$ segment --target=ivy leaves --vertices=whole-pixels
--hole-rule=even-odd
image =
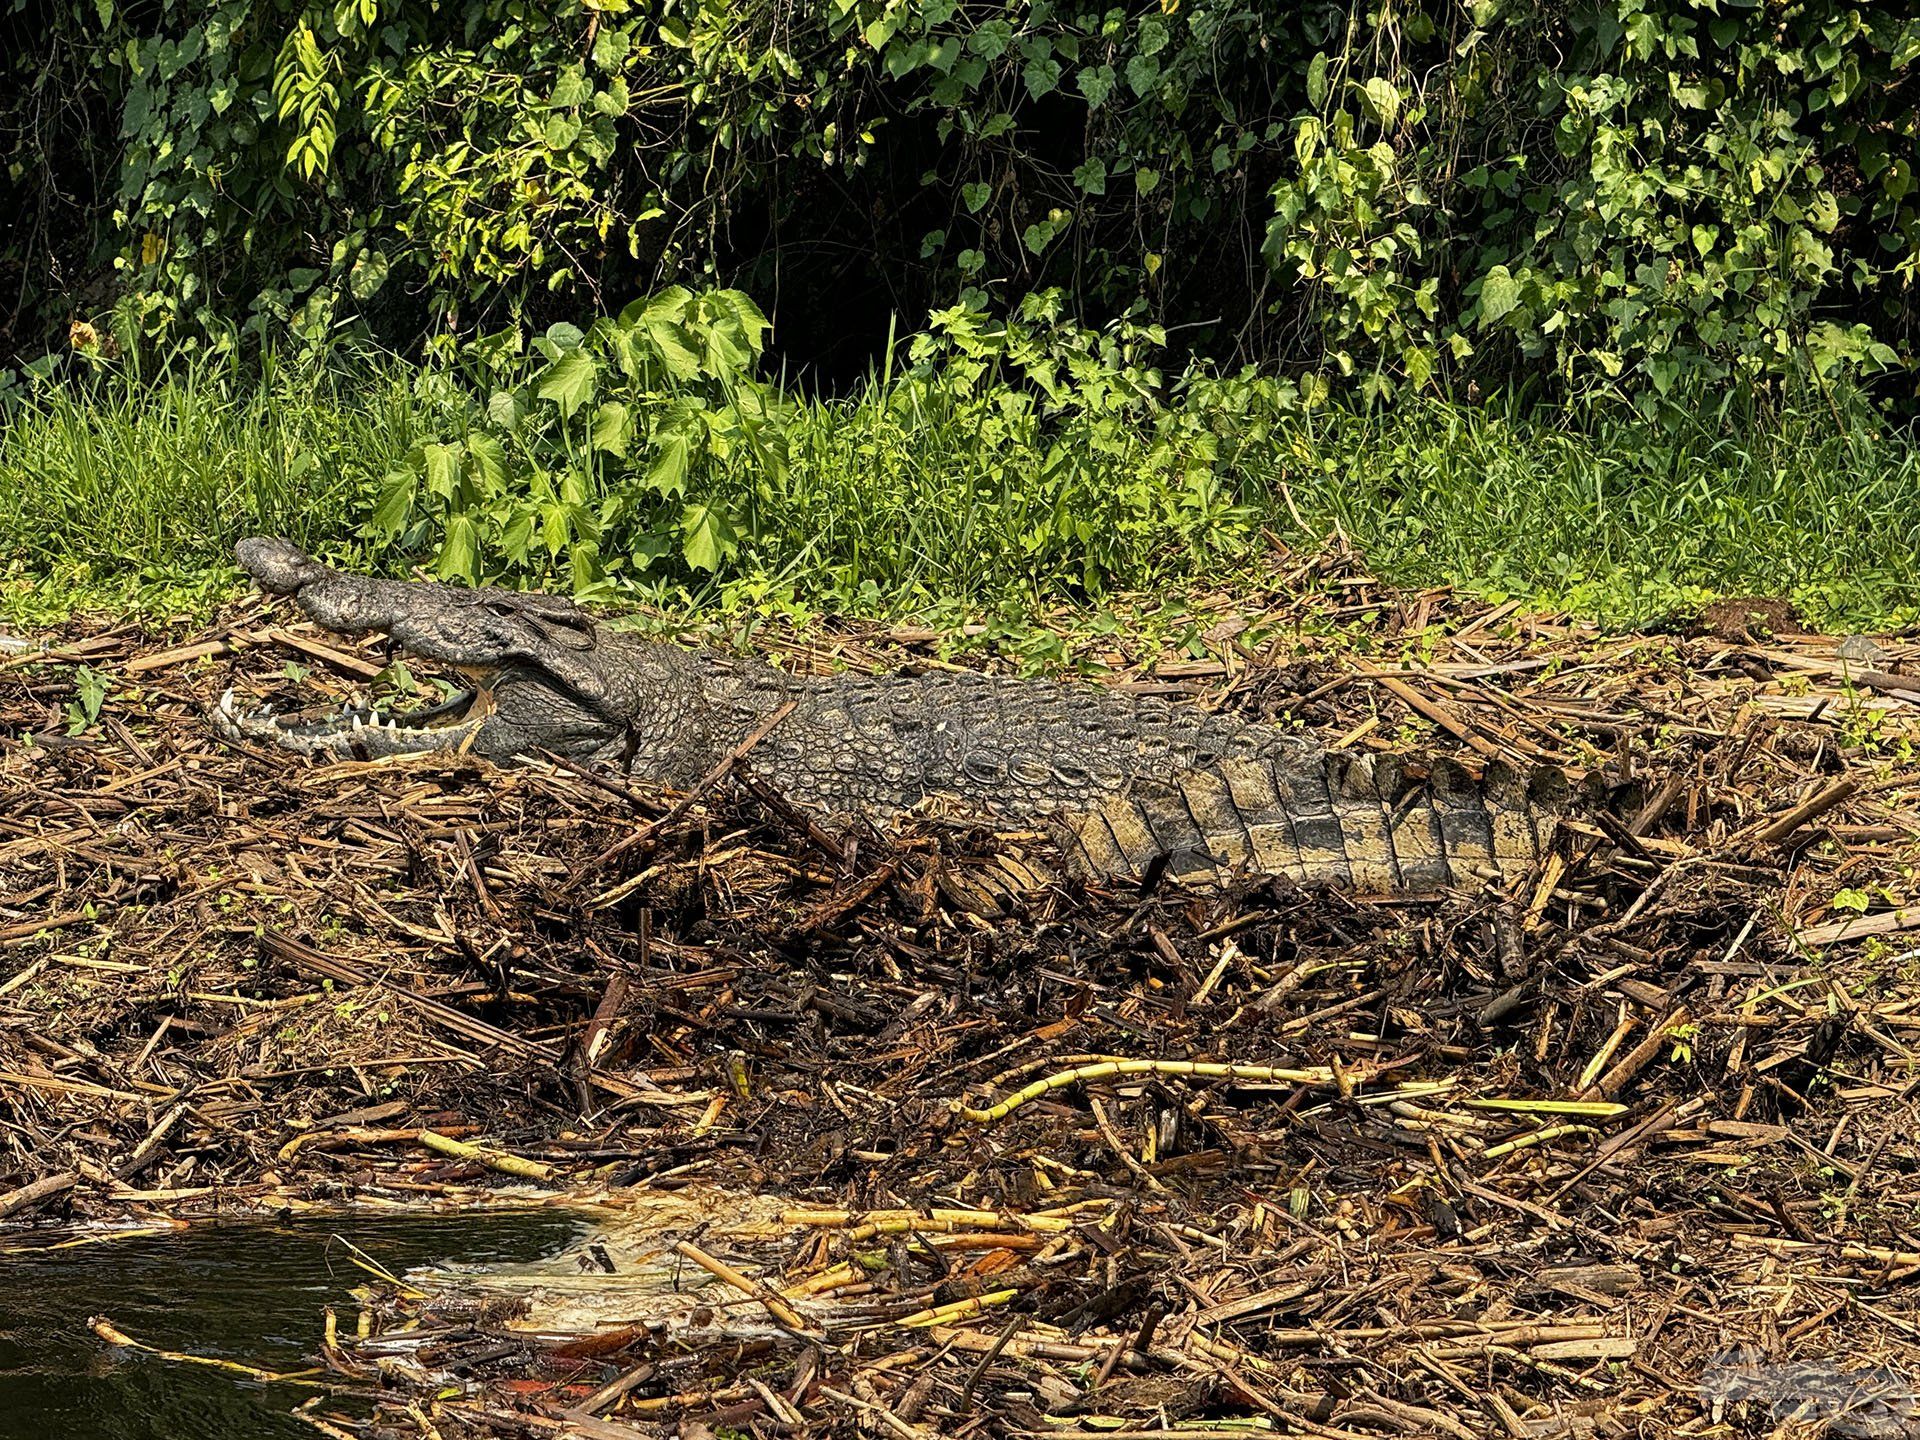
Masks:
[[[576,590],[589,590],[624,569],[644,569],[672,553],[691,571],[716,571],[735,555],[744,537],[740,519],[714,497],[695,493],[731,455],[750,449],[761,473],[779,474],[784,458],[775,393],[752,378],[769,328],[762,312],[741,292],[673,287],[583,331],[563,322],[524,342],[531,365],[510,359],[524,347],[520,336],[495,337],[466,356],[475,379],[521,370],[474,405],[471,427],[463,438],[423,444],[386,480],[370,525],[379,537],[412,545],[435,542],[435,574],[470,583],[499,575],[544,576],[559,562]]]
[[[1909,361],[1911,296],[1920,279],[1920,19],[1903,6],[1817,0],[1787,6],[1612,0],[1572,8],[1474,0],[1370,8],[1317,0],[1276,12],[1241,0],[796,0],[783,6],[675,5],[659,13],[616,0],[477,0],[456,10],[355,0],[155,0],[150,6],[53,6],[59,54],[86,56],[75,112],[118,115],[84,169],[117,178],[75,229],[106,234],[137,325],[153,339],[234,345],[241,335],[319,353],[349,335],[451,356],[475,327],[562,304],[544,297],[707,274],[727,215],[780,214],[783,256],[847,253],[844,235],[805,230],[823,184],[875,219],[856,252],[874,287],[939,305],[970,285],[1006,285],[1009,297],[1070,283],[1082,311],[1196,321],[1190,340],[1370,389],[1549,372],[1565,383],[1665,384],[1685,370],[1761,383],[1812,373],[1867,378]],[[527,399],[566,426],[589,426],[624,345],[683,387],[740,365],[724,330],[623,316],[637,337],[558,366]],[[46,109],[30,65],[9,57],[9,76],[34,79],[0,110]]]
[[[1380,12],[1303,67],[1304,112],[1294,120],[1293,168],[1274,185],[1266,253],[1310,313],[1326,367],[1374,394],[1460,377],[1469,365],[1497,374],[1545,360],[1563,385],[1624,383],[1665,394],[1687,376],[1713,384],[1872,376],[1902,361],[1869,322],[1837,323],[1818,311],[1878,291],[1890,316],[1896,288],[1920,277],[1920,210],[1907,201],[1912,179],[1880,137],[1899,132],[1909,153],[1920,135],[1915,109],[1920,21],[1881,17],[1823,0],[1776,15],[1746,6],[1707,16],[1687,0],[1613,0],[1564,28],[1550,12],[1475,3],[1463,41],[1440,49],[1431,23]],[[1553,122],[1532,132],[1506,117],[1524,112]],[[1434,114],[1421,95],[1451,92],[1455,102]],[[1869,240],[1864,215],[1885,226]]]
[[[309,181],[327,172],[337,137],[338,90],[327,78],[330,66],[311,27],[303,19],[290,31],[280,53],[272,88],[279,119],[292,127],[293,135],[286,153],[286,165]]]
[[[1187,249],[1192,265],[1204,265],[1222,231],[1223,189],[1239,166],[1258,167],[1282,139],[1279,108],[1291,56],[1259,11],[1234,0],[1127,6],[988,4],[959,6],[948,0],[834,0],[849,39],[873,51],[885,73],[906,83],[898,92],[909,115],[935,115],[947,153],[926,178],[956,195],[952,219],[923,244],[922,253],[946,262],[959,282],[1002,273],[1038,287],[1071,277],[1088,302],[1123,310],[1155,293],[1165,254]],[[1146,235],[1166,236],[1162,244],[1142,246]]]

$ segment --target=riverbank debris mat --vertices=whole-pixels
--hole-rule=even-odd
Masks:
[[[1188,654],[1147,671],[1112,640],[1060,639],[1128,683],[1305,726],[1332,743],[1565,763],[1612,788],[1613,808],[1570,824],[1545,870],[1512,889],[1381,899],[1250,882],[1213,892],[1064,883],[1043,840],[925,826],[893,838],[825,830],[739,776],[690,801],[552,767],[494,771],[461,759],[328,766],[219,744],[202,717],[219,690],[306,701],[373,683],[387,660],[247,601],[205,633],[80,628],[0,661],[0,1220],[147,1221],[328,1206],[593,1201],[599,1228],[559,1261],[523,1274],[369,1277],[362,1316],[339,1315],[320,1357],[339,1389],[300,1410],[325,1434],[364,1436],[1022,1436],[1919,1434],[1920,898],[1915,892],[1920,645],[1792,634],[1750,609],[1691,633],[1608,635],[1561,618],[1385,590],[1339,572],[1314,600],[1199,612]],[[927,632],[852,628],[779,638],[791,664],[948,664]]]

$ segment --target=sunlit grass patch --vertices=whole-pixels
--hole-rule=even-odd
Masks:
[[[739,545],[710,573],[667,559],[616,567],[597,593],[688,614],[840,612],[1019,628],[1018,617],[1062,606],[1096,624],[1118,597],[1256,588],[1275,573],[1277,554],[1346,541],[1388,582],[1448,584],[1638,625],[1692,612],[1717,595],[1782,595],[1829,628],[1890,629],[1920,619],[1920,449],[1870,409],[1744,405],[1710,395],[1648,413],[1623,405],[1569,412],[1502,399],[1471,405],[1430,398],[1381,409],[1303,408],[1284,382],[1190,376],[1144,401],[1037,406],[1012,383],[982,386],[928,369],[880,376],[836,399],[782,391],[768,407],[778,447],[741,447],[708,463],[687,497],[734,517]],[[230,547],[247,533],[280,533],[328,556],[400,574],[433,556],[430,529],[396,540],[371,523],[384,480],[418,462],[422,444],[469,434],[484,403],[444,377],[387,361],[315,377],[280,369],[186,372],[146,385],[121,377],[38,392],[0,417],[0,611],[16,622],[53,620],[70,609],[205,610],[237,584]],[[535,550],[520,567],[485,577],[566,588],[563,560]],[[643,485],[649,458],[638,452],[601,483]]]

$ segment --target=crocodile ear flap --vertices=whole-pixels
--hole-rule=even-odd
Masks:
[[[474,592],[494,617],[506,622],[519,621],[543,642],[578,649],[590,649],[597,642],[597,625],[592,615],[567,598],[535,592],[511,592],[483,589]]]
[[[608,687],[602,674],[581,655],[567,652],[557,652],[552,648],[544,645],[523,650],[517,647],[509,653],[513,658],[522,659],[538,665],[581,699],[591,703],[604,702],[608,697]]]
[[[500,637],[502,662],[516,662],[538,668],[581,699],[592,704],[604,701],[608,695],[607,681],[593,660],[593,651],[565,647],[555,644],[523,624],[512,624]]]
[[[603,674],[592,661],[594,638],[591,620],[582,615],[584,626],[570,624],[570,617],[531,613],[521,608],[490,610],[489,621],[497,631],[503,659],[537,666],[585,701],[596,703],[607,699],[608,690]],[[562,620],[562,627],[543,622],[555,619]]]

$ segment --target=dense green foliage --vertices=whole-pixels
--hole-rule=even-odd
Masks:
[[[1358,539],[1397,574],[1565,596],[1643,613],[1705,589],[1786,589],[1831,614],[1886,616],[1914,603],[1914,284],[1920,273],[1920,14],[1839,0],[1301,0],[327,0],[0,0],[0,136],[7,148],[0,373],[0,535],[16,574],[218,566],[239,531],[279,529],[391,569],[679,600],[696,595],[882,610],[1078,599],[1256,568],[1271,536]]]
[[[79,388],[49,388],[14,405],[0,434],[0,562],[16,577],[58,576],[70,580],[132,576],[165,586],[198,571],[226,569],[234,540],[251,533],[285,534],[306,545],[336,548],[356,527],[383,475],[406,460],[409,449],[455,417],[420,393],[411,376],[396,369],[328,384],[271,365],[264,377],[230,366],[200,365],[150,383],[118,373]]]
[[[384,487],[372,528],[409,551],[434,542],[440,575],[474,581],[484,575],[543,580],[561,566],[579,592],[646,573],[718,572],[747,547],[747,563],[790,534],[872,534],[866,580],[887,573],[889,549],[908,557],[922,541],[913,528],[887,534],[901,494],[944,497],[938,509],[973,535],[970,548],[980,574],[1078,580],[1090,592],[1161,547],[1201,554],[1240,542],[1255,522],[1229,499],[1248,447],[1266,437],[1266,426],[1243,427],[1249,408],[1295,402],[1293,385],[1247,377],[1228,386],[1189,374],[1198,403],[1163,404],[1161,374],[1150,364],[1163,333],[1122,321],[1097,334],[1062,316],[1057,293],[1029,295],[1015,318],[1000,322],[972,303],[941,311],[907,349],[907,367],[863,387],[852,404],[857,426],[834,425],[755,376],[765,322],[744,294],[670,290],[584,332],[561,322],[522,350],[515,332],[467,348],[440,393],[468,397],[459,437],[418,447]],[[894,561],[889,580],[911,567]]]
[[[323,350],[352,333],[403,346],[600,313],[674,282],[733,284],[769,309],[788,356],[832,364],[876,355],[893,311],[909,326],[981,285],[1002,305],[1059,286],[1088,320],[1136,312],[1219,359],[1286,362],[1319,383],[1380,389],[1557,374],[1573,389],[1879,376],[1910,361],[1920,196],[1914,186],[1920,21],[1907,7],[1813,0],[1440,0],[1421,5],[1239,0],[786,0],[142,0],[9,1],[14,75],[0,115],[21,215],[0,253],[30,304],[12,329],[16,349],[121,295],[124,335],[228,342],[243,332]]]
[[[336,384],[272,370],[264,387],[236,370],[202,367],[152,386],[109,375],[81,390],[51,389],[17,406],[0,448],[0,610],[41,617],[75,602],[173,606],[232,585],[231,542],[255,531],[286,533],[336,559],[401,574],[437,544],[443,571],[464,574],[471,554],[447,515],[467,514],[481,576],[566,581],[574,551],[553,552],[548,517],[536,514],[516,560],[525,495],[586,485],[590,512],[629,490],[635,509],[607,523],[601,552],[624,562],[592,582],[665,607],[1001,618],[1017,633],[1034,608],[1068,604],[1099,614],[1125,592],[1258,584],[1280,544],[1309,550],[1340,536],[1358,545],[1386,575],[1561,602],[1626,621],[1663,617],[1718,593],[1788,594],[1825,622],[1874,628],[1920,621],[1920,446],[1880,429],[1871,411],[1740,416],[1729,394],[1696,395],[1645,421],[1606,406],[1547,417],[1515,403],[1304,410],[1290,386],[1260,379],[1188,380],[1149,408],[1136,389],[1153,381],[1150,336],[1094,336],[1038,318],[1006,328],[965,312],[950,317],[919,363],[832,400],[766,391],[693,444],[663,497],[650,461],[589,452],[601,406],[627,404],[634,432],[724,388],[703,377],[649,391],[603,355],[625,342],[605,334],[527,361],[519,385],[491,393],[534,396],[515,436],[507,403],[398,366]],[[688,504],[727,516],[732,552],[711,572],[680,517]],[[596,356],[592,392],[563,417],[553,367],[586,348]],[[475,472],[495,464],[517,478],[503,506]],[[402,495],[431,522],[417,535],[394,509]],[[732,440],[750,417],[759,437]]]

